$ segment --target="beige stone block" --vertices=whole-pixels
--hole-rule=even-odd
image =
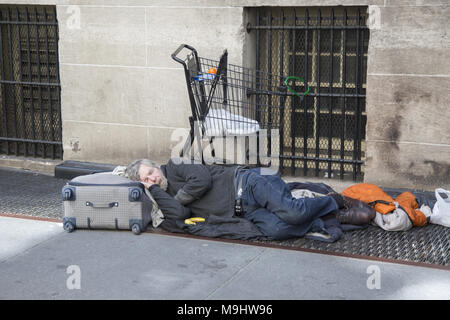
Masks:
[[[368,156],[366,160],[364,182],[371,183],[381,186],[399,188],[408,188],[433,191],[436,188],[441,187],[446,189],[450,189],[450,145],[437,145],[410,143],[400,143],[396,144],[387,142],[379,142],[369,141],[366,143]]]
[[[63,154],[64,160],[74,160],[124,165],[128,163],[131,159],[136,159],[147,153],[148,143],[148,136],[146,127],[129,126],[90,122],[63,121]]]
[[[140,68],[62,65],[60,69],[61,75],[61,84],[62,116],[64,120],[89,121],[112,123],[118,123],[134,125],[172,127],[187,127],[190,113],[190,107],[185,79],[182,70]]]
[[[221,7],[230,5],[236,0],[58,0],[64,2],[68,2],[73,5],[95,5],[99,6],[103,5],[110,6],[137,6],[146,7],[144,6],[153,7],[187,7],[185,6],[194,7]]]
[[[58,6],[57,11],[59,23],[59,40],[60,62],[64,63],[85,64],[122,65],[145,66],[146,62],[145,33],[145,12],[142,8],[134,7],[80,6]]]
[[[372,28],[370,34],[370,47],[375,48],[388,48],[392,49],[405,48],[450,48],[450,34],[449,32],[450,6],[422,6],[420,7],[378,7],[380,27],[376,28]]]
[[[197,50],[199,57],[218,61],[226,48],[228,51],[229,63],[240,65],[242,64],[242,47],[236,46],[236,43],[221,46],[219,45],[214,47],[202,44],[195,40],[192,41],[184,39],[180,37],[177,42],[166,44],[158,42],[154,42],[150,45],[147,45],[147,62],[149,67],[164,68],[184,68],[181,64],[175,61],[171,56],[181,44],[187,44],[192,46]],[[185,60],[190,51],[186,49],[184,49],[177,55],[180,59]]]
[[[34,158],[17,156],[1,155],[0,158],[0,167],[5,167],[21,169],[35,171],[42,173],[53,175],[54,173],[55,166],[61,163],[61,159],[54,160],[50,159]]]
[[[370,57],[370,63],[368,63],[368,73],[397,74],[405,74],[450,75],[450,50],[445,48],[440,49],[432,48],[404,48],[400,49],[382,48],[371,50]]]
[[[21,4],[30,5],[54,5],[63,3],[64,4],[69,2],[72,0],[47,0],[49,1],[43,0],[2,0],[2,4],[16,4],[23,5]]]
[[[386,6],[429,6],[444,5],[448,5],[450,1],[446,0],[386,0]]]
[[[183,147],[189,132],[187,128],[140,127],[127,126],[114,124],[90,123],[68,121],[63,123],[64,147],[64,159],[106,163],[111,163],[119,165],[126,165],[135,159],[147,158],[162,164],[166,163],[171,157],[179,157],[179,152]]]
[[[148,143],[147,146],[147,153],[144,155],[142,157],[151,159],[162,164],[166,163],[169,159],[173,157],[175,158],[179,157],[179,151],[181,151],[184,145],[186,138],[188,137],[189,131],[187,128],[168,128],[152,127],[148,127],[147,130]]]
[[[379,76],[369,75],[367,79],[367,88],[366,106],[368,123],[366,132],[368,140],[375,140],[390,141],[396,143],[401,141],[436,144],[449,144],[450,140],[450,111],[449,107],[450,103],[450,77],[426,77],[404,76]]]
[[[237,0],[232,2],[234,5],[249,6],[285,6],[290,7],[301,6],[305,6],[309,7],[314,6],[354,6],[377,5],[384,5],[384,0],[326,0],[316,1],[312,2],[307,0]]]
[[[230,7],[220,8],[196,8],[180,7],[168,8],[150,7],[145,9],[146,14],[147,26],[146,38],[148,63],[149,66],[164,67],[181,67],[181,65],[172,60],[171,55],[181,44],[187,44],[193,46],[198,52],[199,56],[215,60],[219,60],[220,56],[224,49],[228,49],[229,55],[229,63],[242,65],[242,53],[244,34],[245,30],[242,19],[243,9]],[[180,58],[185,59],[187,51],[180,52]]]
[[[436,30],[448,26],[448,19],[450,16],[450,7],[444,5],[442,6],[418,6],[396,7],[380,7],[381,11],[381,20],[383,28],[404,28],[405,31],[418,29],[425,31],[433,30],[438,31],[444,31],[446,30]],[[425,42],[427,39],[423,39]]]

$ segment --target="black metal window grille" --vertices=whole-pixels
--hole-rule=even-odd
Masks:
[[[263,7],[249,10],[249,22],[247,29],[253,36],[256,43],[256,69],[287,76],[297,76],[303,79],[310,88],[309,94],[302,100],[292,93],[287,96],[283,118],[280,156],[283,173],[308,176],[349,178],[355,180],[362,180],[363,175],[365,127],[366,123],[365,102],[367,58],[369,30],[366,24],[367,19],[366,8],[354,7],[271,8]],[[306,85],[300,81],[291,81],[289,86],[300,94],[306,91]]]
[[[0,114],[0,153],[21,156],[26,156],[48,158],[62,158],[61,115],[59,68],[58,49],[58,24],[55,6],[40,6],[0,5],[0,63],[1,67]]]

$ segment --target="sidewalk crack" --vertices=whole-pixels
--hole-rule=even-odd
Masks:
[[[230,278],[225,281],[210,293],[203,300],[207,300],[211,298],[217,291],[226,286],[230,283],[252,264],[260,258],[262,254],[266,252],[267,250],[268,249],[264,249],[260,252],[247,263],[234,273],[232,274]]]

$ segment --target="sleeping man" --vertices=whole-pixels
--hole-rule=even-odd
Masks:
[[[251,169],[240,166],[225,166],[184,163],[179,159],[170,159],[166,165],[159,165],[147,159],[140,159],[132,162],[127,168],[128,177],[133,180],[142,182],[149,190],[164,215],[165,219],[182,220],[193,217],[205,217],[216,216],[224,218],[240,217],[252,222],[265,237],[278,240],[304,236],[307,232],[324,230],[323,220],[319,218],[331,215],[343,223],[356,225],[367,223],[366,218],[357,212],[353,211],[338,210],[345,206],[344,198],[339,193],[333,193],[317,198],[294,198],[286,184],[279,175],[263,175],[260,168]]]

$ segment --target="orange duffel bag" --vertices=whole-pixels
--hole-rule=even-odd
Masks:
[[[414,195],[409,192],[404,192],[397,196],[395,200],[379,187],[373,184],[366,183],[362,183],[351,186],[343,191],[342,195],[365,202],[374,207],[376,211],[382,214],[386,214],[394,211],[398,207],[407,213],[414,226],[423,226],[427,224],[427,220],[425,214],[419,210],[417,201]]]

